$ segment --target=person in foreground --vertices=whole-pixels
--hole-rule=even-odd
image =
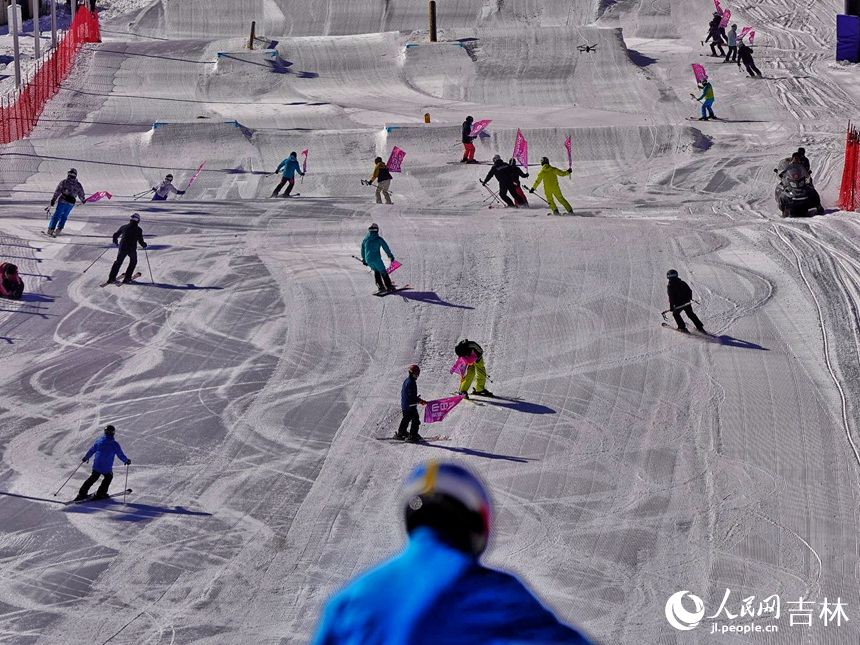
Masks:
[[[688,331],[685,323],[681,316],[682,311],[701,334],[706,332],[700,320],[693,311],[692,304],[692,291],[688,284],[680,278],[678,272],[671,268],[667,273],[667,290],[670,309],[675,320],[679,331],[684,332]]]
[[[484,566],[479,560],[490,539],[491,512],[489,496],[481,482],[468,470],[456,464],[431,461],[416,468],[404,483],[400,500],[409,540],[404,550],[350,583],[327,603],[312,645],[401,645],[448,644],[479,645],[519,643],[589,645],[590,641],[575,629],[559,621],[518,578],[511,574]]]

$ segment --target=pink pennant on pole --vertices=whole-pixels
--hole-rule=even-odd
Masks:
[[[401,172],[401,166],[406,153],[402,150],[395,146],[391,153],[387,163],[388,170],[391,172]]]
[[[566,140],[565,139],[564,145],[567,151],[568,159],[569,163],[568,166],[572,168],[572,161],[571,142],[571,138],[570,134]]]
[[[89,197],[84,201],[89,202],[96,202],[106,197],[109,201],[112,197],[112,196],[109,192],[105,191],[98,191]]]
[[[436,400],[429,401],[425,407],[424,414],[424,423],[430,423],[442,421],[445,417],[465,396],[454,396]]]
[[[199,167],[195,173],[191,178],[186,188],[186,192],[188,190],[199,175],[201,172],[206,162],[202,162]]]
[[[402,266],[403,265],[395,260],[393,260],[387,270],[388,275],[389,274],[393,273],[396,269]]]
[[[467,361],[463,357],[459,357],[455,363],[452,366],[449,371],[450,374],[459,374],[461,377],[465,375],[468,365]]]
[[[309,150],[305,149],[300,153],[303,157],[302,170],[303,173],[305,173],[307,168],[307,159]]]
[[[752,29],[749,33],[749,41],[750,45],[753,45],[754,43],[755,36],[756,32],[753,30]]]
[[[748,26],[742,28],[742,30],[738,36],[738,40],[741,40],[750,32],[752,28]]]
[[[696,79],[697,83],[701,83],[703,80],[707,79],[707,74],[703,65],[699,64],[692,64],[693,71]]]
[[[526,140],[518,128],[517,132],[513,154],[513,158],[517,160],[524,168],[528,168],[528,145]]]
[[[719,15],[723,16],[723,9],[721,8],[719,0],[714,0],[715,8],[716,6],[716,11]]]
[[[731,9],[726,9],[722,16],[719,26],[721,28],[725,28],[728,24],[730,20],[731,16]]]
[[[475,122],[469,135],[471,137],[477,137],[491,122],[491,120],[488,119]]]

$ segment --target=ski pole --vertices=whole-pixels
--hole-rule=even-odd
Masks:
[[[126,501],[127,494],[128,488],[128,480],[129,464],[126,464],[125,485],[124,491],[123,495],[124,495],[123,503],[127,502]]]
[[[533,194],[540,198],[543,201],[548,204],[550,203],[545,199],[545,198],[541,196],[532,189],[530,189],[528,193]]]
[[[150,262],[149,263],[147,250],[148,249],[144,248],[145,257],[147,261],[147,263],[149,270],[151,279],[151,283],[154,284],[154,279],[152,274]]]
[[[55,498],[57,496],[62,489],[71,479],[84,462],[85,461],[81,461],[73,472],[61,486],[54,494]]]
[[[45,210],[46,214],[46,219],[50,219],[51,215],[51,206],[46,206],[44,210]]]
[[[88,269],[92,267],[111,247],[106,247],[98,257],[85,269],[84,269],[82,273],[87,273]]]
[[[479,180],[479,182],[493,197],[497,202],[502,203],[503,203],[499,196],[486,185],[483,181]]]
[[[150,193],[155,192],[155,189],[150,189],[144,192],[133,196],[133,200],[135,201],[140,198],[149,194]]]

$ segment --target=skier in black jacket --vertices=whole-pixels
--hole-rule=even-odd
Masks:
[[[461,159],[461,163],[469,163],[473,164],[478,163],[474,158],[475,152],[475,145],[472,143],[476,137],[470,136],[473,125],[473,117],[468,115],[462,125],[462,137],[461,137],[464,148],[463,158]]]
[[[137,263],[137,243],[144,249],[148,246],[144,240],[142,231],[139,225],[140,217],[137,213],[133,213],[128,224],[121,226],[113,235],[113,243],[119,245],[119,250],[117,258],[111,268],[108,283],[115,282],[121,266],[127,256],[129,259],[129,264],[123,279],[123,283],[130,283]]]
[[[670,309],[675,320],[679,331],[688,332],[686,325],[681,316],[681,312],[685,313],[687,317],[694,325],[699,332],[703,333],[707,333],[699,319],[693,311],[692,306],[692,291],[688,284],[679,278],[677,270],[672,269],[667,272],[668,283],[667,288]]]
[[[515,206],[508,193],[516,199],[516,193],[510,166],[501,159],[500,155],[496,154],[493,158],[493,165],[482,182],[485,186],[490,179],[494,177],[499,181],[499,196],[505,204],[509,207]]]
[[[748,46],[742,40],[739,42],[738,53],[738,66],[740,70],[742,62],[750,76],[755,78],[757,74],[760,79],[763,76],[760,70],[756,66],[753,59],[753,52],[752,48]]]
[[[528,178],[529,174],[520,169],[515,158],[511,158],[508,163],[508,168],[500,170],[498,174],[504,176],[509,179],[513,187],[512,193],[515,203],[519,206],[529,206],[520,183],[520,178]]]

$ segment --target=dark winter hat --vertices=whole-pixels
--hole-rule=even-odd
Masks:
[[[667,279],[676,278],[678,277],[678,273],[675,269],[670,269],[667,273],[666,275]]]
[[[373,223],[369,226],[368,230],[371,231],[377,231],[380,229],[379,228],[378,224],[374,223]]]
[[[75,168],[71,168],[68,172],[68,176],[73,177],[77,177],[78,172],[77,171]]]
[[[467,122],[471,122],[473,121],[473,117],[471,116],[467,116],[466,119]]]
[[[290,153],[290,157],[297,157],[297,152],[293,151]]]
[[[805,156],[805,148],[801,147],[799,147],[797,151],[797,154],[799,154],[803,156]]]
[[[542,157],[541,160],[541,165],[549,165],[549,159],[546,157]]]
[[[408,367],[408,373],[416,375],[416,376],[420,374],[420,368],[417,364],[413,364]]]
[[[380,163],[382,162],[382,158],[378,156],[374,159],[375,164],[376,163]]]
[[[140,220],[140,217],[138,213],[134,213],[130,216],[130,220],[137,222],[141,221]]]
[[[173,176],[172,174],[167,174],[165,177],[166,180],[171,181],[172,181],[174,177]]]
[[[113,425],[107,425],[105,428],[104,433],[107,435],[114,435],[115,433],[115,429]]]

